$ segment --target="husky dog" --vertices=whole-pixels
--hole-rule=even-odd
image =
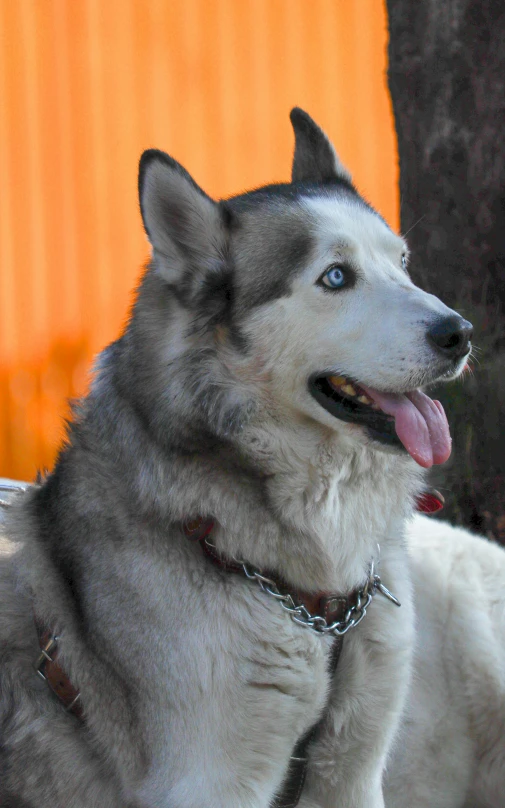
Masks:
[[[414,637],[413,590],[404,526],[423,487],[423,469],[448,459],[451,441],[443,409],[418,388],[462,372],[470,351],[471,325],[433,296],[417,288],[407,276],[407,245],[357,193],[327,138],[307,114],[296,108],[291,115],[296,141],[291,183],[268,186],[218,203],[207,196],[177,162],[160,151],[146,151],[140,163],[140,207],[153,253],[123,335],[100,355],[90,393],[77,407],[53,473],[15,500],[8,513],[0,589],[1,694],[0,805],[21,808],[49,805],[59,808],[264,808],[278,804],[299,739],[312,732],[306,773],[291,804],[306,808],[383,808],[383,775],[408,692]],[[38,624],[57,636],[59,664],[79,696],[83,716],[69,713],[32,668],[39,653]],[[329,669],[338,631],[295,601],[297,593],[358,593],[347,614],[334,625],[347,633],[335,675]],[[194,521],[212,525],[209,543],[188,540]],[[253,580],[230,569],[238,558]]]

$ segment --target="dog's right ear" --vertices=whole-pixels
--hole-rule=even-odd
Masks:
[[[176,283],[188,269],[199,274],[213,269],[221,262],[226,243],[226,228],[219,205],[204,192],[180,164],[164,152],[152,149],[144,152],[140,160],[139,173],[139,199],[144,226],[162,273],[169,282]]]
[[[304,110],[296,107],[291,110],[290,117],[295,136],[295,150],[292,169],[292,182],[303,181],[324,183],[333,180],[343,180],[348,183],[352,182],[351,175],[340,161],[330,141],[324,132]]]

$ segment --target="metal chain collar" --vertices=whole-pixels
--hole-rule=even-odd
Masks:
[[[350,605],[342,620],[329,623],[322,615],[312,615],[308,610],[305,605],[296,603],[292,595],[281,593],[275,581],[262,574],[260,570],[245,562],[234,558],[233,561],[241,567],[245,576],[250,580],[256,582],[261,590],[278,601],[282,609],[288,613],[294,622],[319,634],[327,634],[339,637],[344,635],[362,621],[373,598],[378,592],[397,606],[401,605],[398,599],[383,585],[380,577],[375,571],[375,562],[372,560],[368,579],[362,587],[356,591],[354,603]],[[204,543],[212,550],[216,550],[215,546],[205,538]]]

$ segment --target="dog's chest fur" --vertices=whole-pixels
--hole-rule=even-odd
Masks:
[[[365,745],[393,730],[408,656],[411,626],[410,597],[402,532],[405,503],[418,481],[400,476],[407,490],[392,495],[391,476],[399,459],[356,456],[336,473],[334,452],[330,444],[306,457],[300,445],[295,457],[287,453],[257,485],[235,472],[207,470],[205,493],[200,495],[200,513],[213,515],[218,523],[213,539],[223,552],[243,557],[260,568],[279,570],[283,578],[307,589],[347,592],[365,579],[370,561],[381,544],[381,575],[403,604],[400,610],[376,596],[356,637],[347,636],[333,694],[329,692],[328,664],[331,641],[294,624],[275,602],[252,583],[214,567],[175,524],[168,530],[116,509],[113,528],[104,493],[92,502],[95,540],[83,541],[87,571],[82,593],[88,635],[86,639],[70,626],[62,638],[63,650],[80,659],[80,667],[73,676],[87,706],[90,726],[97,725],[110,697],[127,681],[127,709],[113,729],[102,725],[99,745],[107,748],[125,798],[150,806],[193,805],[196,794],[206,791],[206,805],[267,805],[284,778],[288,760],[298,738],[317,721],[330,697],[329,730],[313,748],[315,760],[303,796],[318,805],[334,791],[342,766],[349,767],[342,752],[357,734]],[[194,473],[180,464],[170,483],[170,501],[181,516],[194,516],[195,502],[184,475]],[[37,602],[43,614],[60,614],[62,606],[50,576],[37,586]],[[82,531],[83,505],[76,492],[75,532]],[[27,547],[32,569],[41,567],[37,544]],[[359,705],[358,716],[367,715],[367,728],[357,724],[349,705]],[[375,481],[368,495],[363,497],[362,473]],[[108,660],[104,677],[96,662],[104,653]],[[23,533],[31,536],[38,525],[28,524],[24,516]]]
[[[153,554],[136,548],[119,551],[115,561],[121,595],[115,609],[119,615],[129,608],[133,624],[143,626],[122,661],[133,680],[141,658],[143,674],[152,684],[146,692],[139,686],[137,711],[150,762],[140,785],[131,792],[151,804],[183,803],[200,779],[207,784],[212,772],[220,772],[220,782],[216,784],[216,804],[231,799],[227,790],[237,768],[243,772],[243,792],[262,805],[281,784],[292,749],[299,737],[318,720],[329,696],[328,664],[331,641],[295,625],[274,600],[240,577],[219,571],[177,529],[170,539],[170,552]],[[281,569],[284,578],[328,591],[346,592],[362,582],[380,542],[382,577],[404,603],[401,610],[376,597],[357,637],[347,636],[329,715],[335,725],[317,753],[318,787],[332,792],[344,759],[340,753],[347,735],[364,731],[355,726],[347,705],[359,703],[368,723],[363,744],[371,744],[375,733],[381,737],[394,729],[410,653],[411,626],[410,595],[403,545],[403,511],[409,490],[392,499],[390,459],[356,458],[336,479],[331,450],[317,451],[313,462],[272,474],[267,483],[268,506],[258,512],[259,489],[253,490],[236,478],[225,494],[218,481],[208,478],[207,506],[220,522],[212,538],[223,552],[246,558],[263,569]],[[373,495],[364,499],[360,474],[373,475]],[[120,648],[123,644],[120,631],[104,638],[105,644]],[[97,598],[96,625],[107,624]],[[152,534],[150,543],[160,547],[162,536]],[[187,747],[197,751],[188,759]],[[184,737],[184,746],[173,742]],[[373,660],[366,648],[374,648]],[[141,586],[142,598],[135,597]]]

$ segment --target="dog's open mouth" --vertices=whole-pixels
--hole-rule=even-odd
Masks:
[[[333,416],[345,421],[362,426],[374,440],[405,449],[418,464],[426,468],[446,462],[451,452],[451,440],[448,423],[442,405],[419,390],[408,391],[402,394],[382,392],[358,383],[345,376],[329,375],[316,375],[309,380],[309,390],[318,403]]]

